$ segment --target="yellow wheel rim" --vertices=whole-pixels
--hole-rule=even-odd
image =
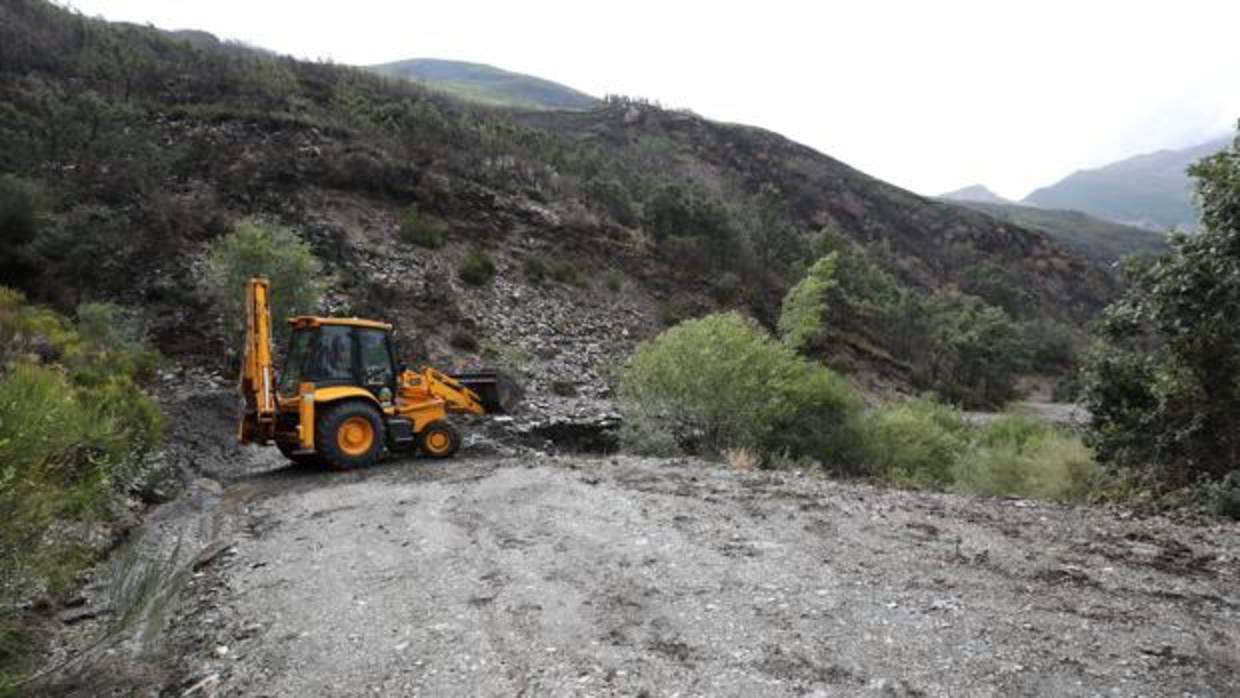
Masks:
[[[337,445],[340,451],[351,456],[364,455],[370,451],[374,443],[375,435],[373,426],[368,419],[358,416],[353,416],[346,419],[340,426],[336,435]]]
[[[449,449],[451,442],[451,438],[446,432],[437,430],[427,434],[425,441],[426,448],[430,451],[437,454],[444,453]]]

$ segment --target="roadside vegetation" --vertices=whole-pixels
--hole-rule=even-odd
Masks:
[[[899,486],[995,496],[1014,496],[1082,503],[1096,498],[1103,474],[1080,436],[1029,417],[1006,413],[983,425],[970,424],[959,410],[928,399],[911,399],[867,410],[849,383],[827,367],[797,355],[787,343],[778,341],[753,321],[734,312],[685,321],[640,346],[620,372],[620,402],[625,415],[621,445],[634,452],[666,455],[680,453],[725,460],[746,467],[816,467],[833,475],[869,478]]]
[[[1127,262],[1128,289],[1107,310],[1078,377],[1062,385],[1082,397],[1093,422],[1083,434],[1062,430],[1031,418],[1006,413],[981,426],[970,424],[956,407],[997,409],[1015,396],[1015,377],[1031,368],[1073,373],[1083,339],[1079,330],[1052,320],[1013,321],[1002,309],[958,292],[919,297],[868,260],[865,252],[826,233],[817,244],[825,252],[784,299],[776,340],[755,322],[733,312],[683,321],[640,346],[620,372],[620,399],[625,412],[624,445],[638,452],[688,453],[766,467],[811,461],[836,474],[869,477],[901,486],[1073,502],[1110,501],[1193,508],[1240,519],[1240,209],[1240,138],[1232,149],[1202,160],[1192,168],[1202,206],[1202,233],[1172,236],[1168,253]],[[866,411],[848,384],[830,369],[832,343],[883,356],[928,393],[926,398],[886,404]]]
[[[1191,168],[1202,212],[1200,234],[1173,234],[1167,254],[1130,261],[1125,270],[1130,286],[1105,312],[1101,325],[1101,341],[1090,351],[1083,373],[1083,399],[1094,418],[1089,439],[1103,461],[1139,482],[1141,488],[1158,494],[1192,489],[1212,503],[1217,512],[1240,517],[1240,368],[1240,138],[1229,149],[1201,160]]]
[[[0,286],[0,515],[5,523],[0,528],[0,693],[26,669],[43,630],[38,609],[53,607],[75,587],[79,574],[107,547],[108,530],[127,515],[127,493],[143,489],[143,459],[159,442],[162,420],[156,403],[141,387],[152,379],[158,356],[144,344],[140,328],[121,307],[93,302],[79,306],[76,321],[27,302],[20,293]]]

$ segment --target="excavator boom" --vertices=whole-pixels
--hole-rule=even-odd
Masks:
[[[244,409],[239,434],[242,443],[265,443],[273,437],[276,411],[271,345],[271,320],[269,298],[270,287],[267,278],[252,278],[246,283],[244,308],[246,325],[242,366],[239,384],[244,402]]]

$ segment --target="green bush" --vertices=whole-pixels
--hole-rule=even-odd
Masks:
[[[239,223],[233,232],[214,241],[207,251],[205,289],[237,340],[230,345],[239,346],[244,330],[244,310],[245,282],[252,277],[265,276],[271,283],[271,309],[277,346],[282,346],[290,333],[285,319],[300,314],[312,312],[317,305],[325,288],[322,266],[309,247],[290,229],[247,220]]]
[[[998,418],[982,429],[973,446],[956,465],[952,474],[955,489],[970,493],[991,496],[1013,496],[1064,501],[1085,501],[1097,491],[1102,474],[1090,450],[1079,437],[1062,432],[1041,421],[1029,417],[1006,415]]]
[[[844,472],[854,472],[860,464],[863,441],[860,401],[847,383],[827,369],[804,360],[768,335],[757,323],[734,312],[685,321],[639,346],[620,371],[619,396],[625,416],[622,440],[630,450],[667,451],[674,449],[717,457],[729,448],[746,448],[762,454],[814,458]]]
[[[880,407],[870,415],[868,433],[869,455],[874,474],[885,480],[899,485],[937,489],[948,488],[953,482],[953,468],[970,447],[971,428],[965,423],[959,412],[930,400],[910,400]]]
[[[529,282],[535,284],[540,284],[544,282],[548,275],[548,266],[545,260],[539,256],[529,256],[522,259],[522,270],[524,275]]]
[[[5,347],[0,362],[0,509],[6,517],[0,532],[0,608],[11,610],[16,600],[37,592],[54,598],[71,587],[80,572],[102,551],[88,546],[85,531],[112,522],[145,454],[158,445],[162,420],[156,403],[139,387],[139,379],[155,356],[131,330],[118,329],[120,309],[99,303],[81,307],[77,326],[52,311],[27,304],[20,294],[0,287],[0,337]],[[20,615],[0,614],[0,680],[32,650],[13,639],[24,637]]]
[[[618,271],[609,269],[603,275],[601,280],[604,288],[610,292],[615,293],[620,291],[623,285],[623,277]]]
[[[571,260],[563,259],[552,263],[549,268],[549,276],[557,282],[575,286],[580,286],[584,285],[584,281],[580,272],[575,264]]]
[[[1216,485],[1213,500],[1213,508],[1216,514],[1235,520],[1240,520],[1240,472],[1233,472]]]
[[[527,256],[522,261],[522,271],[527,280],[535,284],[540,284],[549,279],[559,283],[577,286],[584,286],[584,280],[576,265],[571,260],[563,259],[552,262],[540,256]]]
[[[496,271],[494,263],[486,252],[480,249],[473,249],[462,261],[458,269],[459,278],[465,283],[472,286],[483,286],[491,282]]]
[[[407,210],[400,223],[400,238],[407,243],[426,248],[436,249],[442,246],[444,242],[444,227],[439,221],[426,214],[420,212],[412,207]]]

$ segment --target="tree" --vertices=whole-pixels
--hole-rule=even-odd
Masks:
[[[795,349],[807,349],[828,336],[858,335],[883,344],[893,328],[892,320],[899,316],[899,308],[906,300],[904,291],[895,279],[869,260],[862,250],[843,245],[815,262],[806,275],[785,297],[778,325],[782,336]]]
[[[968,408],[998,408],[1016,396],[1016,377],[1026,364],[1026,352],[1020,327],[1001,309],[990,305],[976,297],[964,295],[937,295],[921,306],[929,332],[922,359],[918,364],[921,382],[935,390],[944,400]]]
[[[285,319],[292,316],[313,311],[317,305],[325,287],[322,277],[322,266],[307,244],[290,229],[248,220],[238,224],[234,231],[214,241],[207,253],[205,287],[236,340],[232,345],[237,346],[244,331],[244,282],[253,276],[266,276],[271,282],[271,307],[276,341],[279,346],[287,339],[289,331]]]
[[[1102,341],[1089,355],[1084,372],[1084,399],[1092,415],[1091,439],[1101,459],[1116,465],[1139,468],[1163,485],[1180,486],[1201,479],[1221,479],[1240,469],[1240,145],[1239,138],[1230,149],[1204,159],[1190,168],[1201,204],[1202,233],[1194,235],[1174,234],[1170,241],[1171,249],[1158,257],[1129,263],[1125,268],[1129,289],[1105,311],[1101,327]]]

